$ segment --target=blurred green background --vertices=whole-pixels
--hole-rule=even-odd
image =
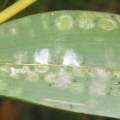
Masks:
[[[26,9],[18,15],[16,15],[20,17],[22,16],[36,13],[49,11],[60,10],[85,10],[98,11],[114,13],[120,13],[120,0],[37,0],[37,2],[28,8]],[[18,0],[0,0],[0,10],[2,10],[8,6]]]
[[[19,102],[7,100],[5,99],[1,99],[0,102],[0,120],[115,120],[113,119],[103,117],[99,117],[87,115],[71,113],[53,109],[41,106],[40,107]],[[50,11],[59,10],[82,10],[99,11],[113,13],[120,13],[120,0],[38,0],[37,2],[26,9],[14,17],[13,19],[21,17],[32,14]],[[0,0],[0,11],[4,10],[4,9],[12,4],[18,0]]]

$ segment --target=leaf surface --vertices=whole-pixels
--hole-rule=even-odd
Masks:
[[[40,105],[43,105],[59,109],[75,112],[109,117],[120,118],[120,55],[119,57],[120,51],[120,17],[116,15],[104,13],[76,11],[62,11],[60,12],[51,12],[42,14],[38,14],[9,22],[0,26],[0,95],[6,97],[10,98],[17,99]]]

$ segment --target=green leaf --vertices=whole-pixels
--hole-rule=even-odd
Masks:
[[[42,105],[73,112],[89,114],[109,117],[120,118],[120,50],[120,39],[119,35],[120,31],[120,17],[117,15],[109,14],[105,13],[73,11],[62,11],[60,12],[51,12],[42,14],[38,14],[20,19],[9,22],[5,24],[1,25],[0,32],[0,95],[9,98],[17,99],[35,104]]]

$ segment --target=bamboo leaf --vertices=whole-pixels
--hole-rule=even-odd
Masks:
[[[120,118],[120,73],[120,55],[119,57],[120,51],[119,37],[120,29],[120,17],[117,15],[109,14],[105,13],[73,11],[62,11],[60,12],[51,12],[42,14],[38,14],[20,19],[9,22],[5,24],[1,25],[0,32],[0,95],[6,97],[20,100],[40,105],[44,105],[50,107],[74,112],[81,113],[103,116],[109,117]]]

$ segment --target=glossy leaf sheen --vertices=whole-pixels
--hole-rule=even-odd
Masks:
[[[64,110],[80,113],[111,117],[120,118],[120,60],[120,42],[119,38],[120,28],[120,17],[117,15],[108,14],[104,13],[73,11],[62,11],[60,12],[53,12],[41,14],[38,14],[20,19],[9,22],[0,26],[0,95],[2,96],[19,99],[20,100],[30,102],[36,104],[43,105]]]

